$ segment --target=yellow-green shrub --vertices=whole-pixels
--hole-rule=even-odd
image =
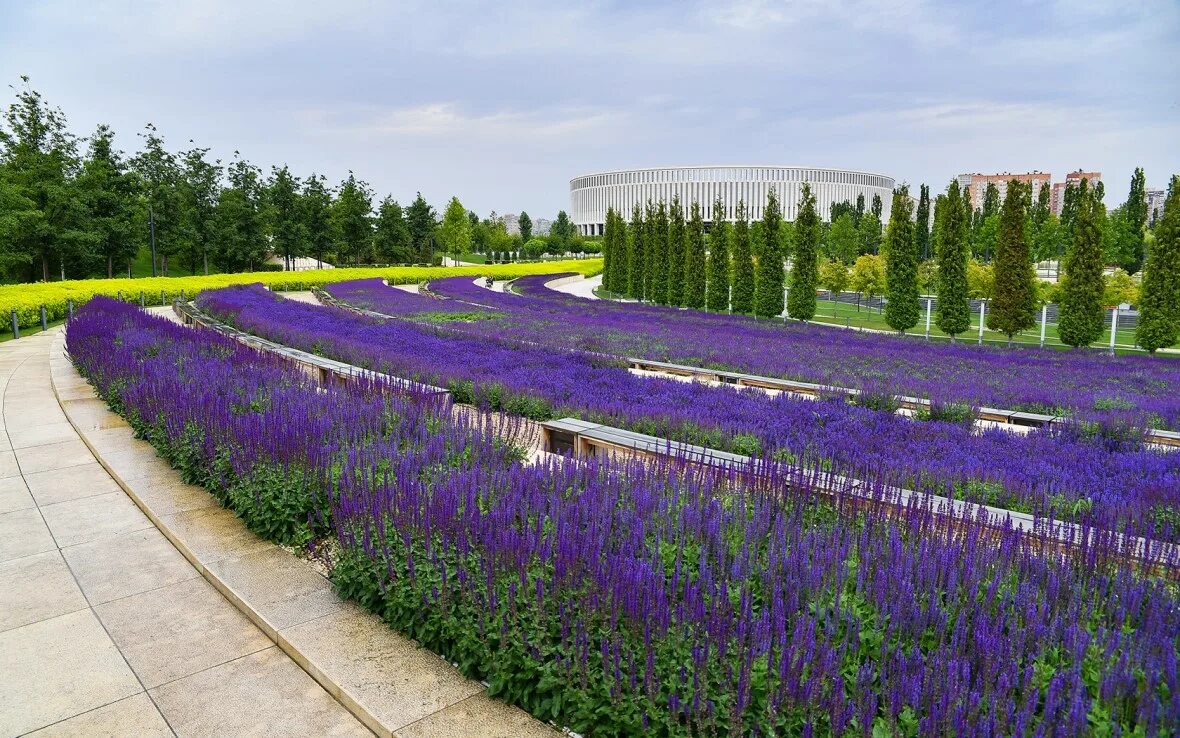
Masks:
[[[40,306],[45,305],[50,322],[67,316],[67,301],[72,299],[76,308],[95,295],[114,297],[137,303],[142,292],[148,305],[161,305],[161,291],[167,303],[182,294],[191,297],[202,290],[258,282],[278,290],[304,290],[336,282],[375,277],[385,278],[390,284],[410,284],[451,276],[491,276],[497,279],[510,279],[523,276],[574,271],[590,277],[602,271],[602,259],[577,260],[454,267],[414,267],[346,268],[289,272],[259,272],[183,277],[162,277],[78,280],[0,286],[0,326],[9,327],[11,311],[15,310],[20,327],[38,326],[40,322]]]

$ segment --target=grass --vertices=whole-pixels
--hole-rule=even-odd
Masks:
[[[31,328],[20,328],[20,334],[21,338],[25,338],[42,332],[39,324]],[[6,324],[4,332],[0,334],[0,343],[14,340],[11,328],[11,322]],[[63,319],[48,321],[47,329],[51,331],[67,322]]]

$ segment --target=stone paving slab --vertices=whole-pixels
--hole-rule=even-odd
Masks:
[[[293,674],[305,681],[307,705],[340,705],[380,736],[406,735],[553,736],[559,733],[520,710],[487,697],[485,687],[462,676],[442,658],[393,632],[374,615],[338,598],[327,580],[302,559],[252,534],[236,516],[223,508],[204,490],[184,483],[147,443],[134,439],[127,425],[79,383],[72,365],[58,361],[53,378],[70,393],[59,404],[112,479],[126,492],[188,563],[211,584],[280,648],[266,648],[154,687],[153,682],[168,677],[164,661],[149,649],[121,645],[150,639],[154,629],[136,623],[170,608],[168,595],[197,587],[188,579],[96,605],[96,609],[111,619],[113,641],[124,648],[133,669],[143,678],[153,699],[178,734],[203,731],[208,709],[223,703],[231,707],[234,733],[252,733],[269,718],[286,720],[285,733],[296,735],[354,735],[353,724],[337,722],[331,709],[315,718],[283,709],[285,697],[257,694],[271,673]],[[180,621],[171,635],[157,636],[157,650],[197,665],[204,655],[193,628]],[[99,599],[111,596],[112,585],[92,584],[84,571],[79,578],[84,591]],[[70,546],[63,551],[67,561],[100,542]],[[241,703],[259,711],[255,721],[232,708]],[[127,587],[146,587],[155,575],[167,577],[167,567]],[[183,615],[157,616],[157,628]],[[249,649],[231,638],[229,651]],[[121,532],[122,537],[146,535],[149,531]]]

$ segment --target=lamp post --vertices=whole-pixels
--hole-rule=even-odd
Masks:
[[[150,243],[151,267],[152,278],[157,276],[156,261],[156,249],[154,223],[154,213],[151,205],[149,202],[149,221]]]

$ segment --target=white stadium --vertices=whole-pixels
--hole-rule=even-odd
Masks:
[[[658,168],[610,171],[579,176],[570,181],[571,219],[582,235],[602,235],[608,208],[612,207],[629,219],[633,205],[661,201],[670,202],[678,194],[687,214],[693,202],[699,203],[706,223],[712,220],[713,201],[720,196],[728,220],[734,220],[737,203],[745,202],[750,220],[761,219],[769,190],[774,189],[779,199],[785,220],[794,220],[800,204],[802,183],[809,183],[815,195],[819,214],[826,220],[833,202],[854,202],[863,193],[867,209],[874,195],[879,195],[883,203],[882,220],[888,218],[895,180],[882,174],[826,168],[767,166],[708,166]]]

